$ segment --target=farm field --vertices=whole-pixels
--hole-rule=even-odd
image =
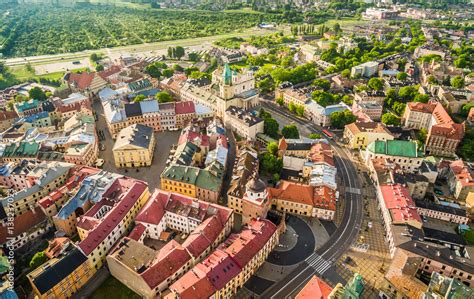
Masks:
[[[218,35],[229,33],[252,27],[261,22],[282,22],[282,17],[277,14],[250,13],[233,11],[225,12],[155,9],[136,9],[108,6],[63,7],[59,8],[34,6],[34,7],[21,6],[10,9],[0,8],[0,38],[1,52],[5,58],[77,52],[90,49],[108,48],[139,44],[145,44],[155,42]]]

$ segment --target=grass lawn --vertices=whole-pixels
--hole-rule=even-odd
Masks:
[[[56,72],[40,75],[36,75],[33,71],[29,71],[26,66],[19,66],[17,67],[12,67],[11,66],[10,71],[15,78],[20,81],[26,81],[32,79],[40,79],[40,78],[52,80],[56,80],[60,79],[64,76],[64,72]]]
[[[112,276],[111,276],[92,294],[91,298],[94,299],[110,298],[117,299],[140,299],[141,297],[128,288],[119,281]]]

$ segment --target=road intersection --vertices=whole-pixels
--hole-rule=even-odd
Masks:
[[[334,140],[328,140],[336,153],[335,157],[336,165],[342,177],[344,194],[345,205],[344,206],[343,218],[340,225],[325,244],[318,249],[303,262],[299,264],[297,268],[287,276],[267,289],[261,296],[263,298],[290,298],[314,275],[318,275],[333,283],[333,284],[344,281],[335,271],[335,262],[352,246],[358,235],[363,219],[363,201],[360,190],[361,186],[356,168],[349,158],[350,154]],[[262,107],[301,126],[304,126],[312,132],[317,133],[321,133],[321,129],[314,124],[286,113],[267,101],[262,101]]]

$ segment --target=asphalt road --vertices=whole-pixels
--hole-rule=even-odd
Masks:
[[[334,141],[330,139],[330,143],[336,153],[335,160],[338,171],[342,178],[344,184],[338,188],[341,195],[341,199],[345,201],[342,223],[331,236],[327,243],[317,250],[303,262],[292,272],[282,280],[274,284],[261,295],[262,298],[292,298],[314,274],[325,279],[334,284],[341,281],[341,277],[335,272],[334,267],[335,262],[349,249],[356,239],[362,223],[363,217],[363,201],[360,192],[361,185],[356,168],[350,159],[346,149],[340,146]],[[304,126],[313,132],[317,133],[321,133],[321,128],[306,120],[303,120],[292,115],[271,103],[266,102],[262,102],[262,107],[274,114],[278,114],[301,126]]]

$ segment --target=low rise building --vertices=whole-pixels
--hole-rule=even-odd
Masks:
[[[97,270],[102,266],[108,253],[121,238],[129,231],[133,220],[150,196],[147,183],[137,180],[125,177],[121,177],[116,179],[102,195],[101,200],[94,204],[84,215],[80,216],[77,222],[77,228],[78,234],[81,240],[78,245],[79,249],[87,258],[87,262],[90,268]]]
[[[367,165],[371,159],[378,158],[386,158],[389,162],[398,164],[403,171],[412,172],[412,173],[418,170],[421,165],[423,157],[422,153],[419,152],[417,143],[413,141],[397,140],[388,140],[384,141],[380,140],[378,141],[374,141],[368,145],[363,156],[364,159]]]
[[[224,207],[197,200],[183,195],[156,190],[148,202],[135,218],[136,226],[129,236],[121,240],[116,249],[107,256],[107,263],[112,275],[138,294],[146,298],[153,298],[164,294],[165,290],[175,281],[214,250],[225,238],[231,231],[233,224],[233,217],[232,210]],[[171,229],[188,236],[182,245],[175,240],[168,241],[160,250],[155,250],[145,245],[146,238],[157,241]]]
[[[94,270],[89,268],[86,257],[82,252],[72,245],[69,246],[74,247],[63,255],[59,257],[55,257],[31,272],[27,276],[31,284],[36,297],[41,299],[52,298],[69,298],[83,287],[88,280],[92,277],[95,272]]]
[[[456,199],[461,202],[465,202],[467,197],[470,192],[474,192],[474,170],[472,166],[462,160],[458,160],[453,162],[449,165],[447,177],[448,185],[451,192]]]
[[[250,112],[238,107],[232,106],[227,109],[224,118],[224,123],[240,136],[248,140],[255,140],[258,133],[263,133],[264,129],[264,120],[255,116]]]
[[[375,61],[371,61],[352,67],[351,72],[351,77],[356,77],[360,76],[365,77],[370,77],[374,75],[378,72],[378,69],[379,63]]]
[[[374,122],[355,122],[345,126],[344,133],[344,138],[348,143],[350,148],[355,149],[364,149],[370,144],[375,141],[382,141],[393,140],[394,136],[390,133],[383,124]]]
[[[432,218],[437,219],[448,222],[460,224],[467,224],[470,220],[467,211],[463,209],[458,206],[453,206],[452,204],[444,203],[437,203],[427,200],[418,200],[415,202],[417,211],[419,215]]]
[[[196,290],[201,298],[229,298],[234,296],[244,285],[263,263],[273,249],[278,244],[279,236],[277,226],[268,220],[264,219],[257,220],[253,219],[239,234],[233,234],[211,254],[201,262],[195,266],[176,282],[169,287],[173,297],[184,298],[190,294],[193,298]]]
[[[148,127],[140,124],[135,124],[121,130],[114,145],[113,150],[112,149],[116,168],[127,167],[136,167],[151,166],[155,147],[155,140],[153,128]]]

